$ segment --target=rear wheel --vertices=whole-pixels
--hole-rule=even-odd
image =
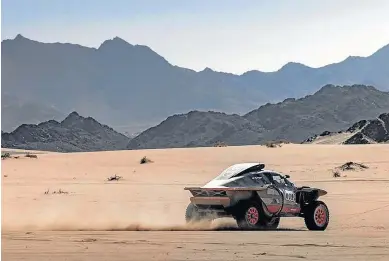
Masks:
[[[239,227],[243,229],[259,229],[263,230],[270,229],[275,229],[279,226],[280,219],[279,217],[269,220],[269,218],[265,216],[261,203],[256,201],[248,201],[246,202],[241,202],[238,208],[237,207],[235,218]]]
[[[329,223],[329,212],[328,208],[324,202],[320,201],[315,201],[308,205],[307,207],[304,214],[304,218],[306,226],[309,230],[315,230],[324,231],[327,227]]]
[[[189,223],[204,221],[212,221],[212,218],[207,216],[206,213],[200,212],[196,206],[192,203],[189,203],[186,209],[185,218],[186,222]]]

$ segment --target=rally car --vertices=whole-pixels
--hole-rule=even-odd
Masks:
[[[289,180],[290,176],[282,174],[276,171],[265,169],[265,164],[261,163],[241,163],[230,166],[222,172],[222,173],[202,187],[186,187],[185,190],[189,190],[192,194],[191,201],[187,207],[185,217],[187,222],[197,222],[203,220],[211,220],[222,217],[232,217],[237,221],[237,225],[243,229],[277,229],[281,217],[299,217],[304,218],[306,226],[309,230],[325,230],[329,223],[329,211],[327,205],[323,202],[318,200],[319,197],[328,194],[325,190],[303,186],[304,187],[298,187]]]

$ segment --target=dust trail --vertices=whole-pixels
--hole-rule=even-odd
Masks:
[[[61,222],[54,222],[43,224],[27,224],[15,226],[4,225],[2,230],[12,230],[55,231],[202,231],[225,230],[234,230],[238,228],[234,223],[229,220],[215,220],[211,222],[206,221],[202,222],[183,224],[173,224],[159,225],[144,223],[117,224],[111,222],[101,223],[103,222],[97,223],[93,222],[88,224],[84,223],[76,224],[68,220],[64,220]]]
[[[2,229],[6,231],[39,231],[98,231],[184,231],[234,229],[236,222],[232,219],[220,219],[210,222],[186,223],[184,219],[185,208],[177,207],[172,207],[168,208],[159,204],[147,205],[134,205],[128,208],[123,208],[123,205],[119,203],[110,203],[102,202],[94,205],[74,202],[66,204],[62,204],[58,202],[52,202],[38,208],[36,207],[26,207],[20,215],[20,209],[15,209],[3,216]]]
[[[158,225],[143,223],[135,223],[122,226],[114,224],[110,224],[102,225],[104,224],[96,225],[96,224],[84,226],[78,226],[63,224],[58,224],[47,226],[39,230],[64,231],[203,231],[226,230],[232,230],[237,229],[233,222],[216,220],[212,222],[201,222],[184,224],[170,225]],[[30,227],[31,231],[35,227]]]

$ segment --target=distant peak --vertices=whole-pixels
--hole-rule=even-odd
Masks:
[[[75,111],[72,112],[67,116],[70,117],[68,116],[73,117],[80,117],[80,115]]]
[[[21,34],[17,34],[15,38],[13,39],[17,40],[20,39],[24,39],[26,38],[21,35]]]
[[[211,68],[207,67],[205,68],[200,72],[214,72]]]
[[[67,122],[71,122],[81,119],[79,118],[83,118],[75,111],[71,112],[61,123]]]
[[[99,49],[104,48],[110,46],[112,46],[116,48],[122,46],[134,46],[123,39],[117,36],[112,39],[106,40],[100,45]]]
[[[259,75],[263,75],[267,73],[257,70],[250,70],[248,71],[247,71],[240,75],[242,76],[246,76]]]
[[[125,42],[123,43],[130,44],[128,42],[121,38],[117,36],[115,37],[110,41],[119,42],[123,42],[121,43]]]
[[[311,68],[301,63],[293,62],[289,62],[283,66],[279,69],[279,71],[284,70],[298,69],[305,68]]]
[[[18,41],[20,41],[31,40],[27,38],[20,34],[17,34],[15,38],[12,40]]]
[[[234,75],[234,74],[226,72],[220,71],[216,71],[208,67],[204,68],[201,72],[200,70],[199,73],[208,73],[210,74],[213,73],[211,74],[215,73],[225,75]]]
[[[323,86],[314,94],[320,94],[324,93],[331,92],[338,89],[340,90],[341,86],[336,86],[332,84],[327,84]]]

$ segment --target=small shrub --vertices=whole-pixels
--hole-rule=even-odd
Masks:
[[[106,179],[109,181],[113,181],[114,180],[118,181],[118,180],[123,178],[121,176],[117,176],[115,173],[115,175],[108,178]]]
[[[50,194],[69,194],[69,192],[65,191],[64,191],[61,189],[57,190],[59,191],[54,191]],[[46,195],[48,195],[50,191],[49,190],[49,189],[43,193]]]
[[[334,171],[333,173],[333,177],[336,178],[341,177],[340,173],[338,171]]]
[[[291,142],[284,140],[277,140],[275,141],[269,141],[265,143],[265,146],[269,148],[273,148],[280,147],[284,144],[288,144]]]
[[[343,171],[355,170],[358,169],[362,170],[364,169],[368,169],[368,166],[367,166],[363,164],[352,162],[346,162],[346,163],[336,168],[339,169]]]
[[[140,164],[152,163],[153,161],[149,159],[145,156],[140,160]]]
[[[68,192],[67,191],[63,191],[62,189],[57,190],[59,191],[54,191],[53,194],[68,194]]]
[[[273,148],[280,147],[283,145],[273,142],[269,142],[265,143],[265,146],[269,148]]]
[[[291,142],[290,141],[281,139],[282,140],[278,140],[277,143],[282,144],[290,144]]]
[[[215,143],[214,146],[215,147],[227,147],[227,144],[223,142],[219,141]]]
[[[38,158],[37,155],[33,154],[32,154],[28,152],[29,153],[26,153],[25,157],[32,158]]]
[[[11,154],[8,152],[3,153],[1,154],[1,158],[4,159],[11,158]]]

